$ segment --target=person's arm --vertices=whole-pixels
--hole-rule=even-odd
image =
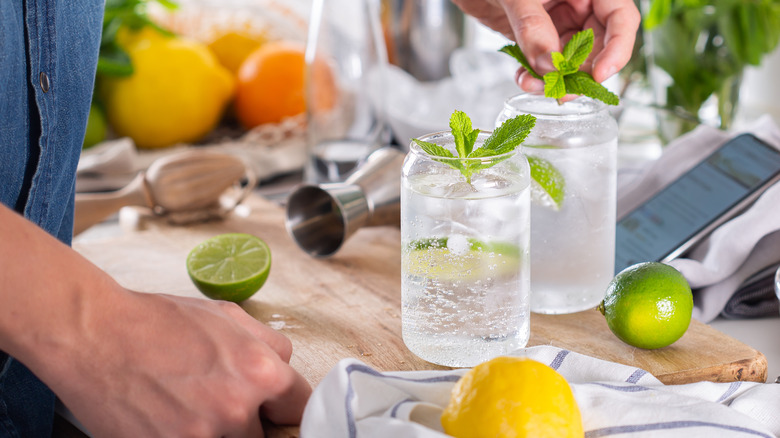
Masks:
[[[590,72],[597,82],[602,82],[622,69],[630,59],[637,31],[641,18],[633,0],[453,0],[463,11],[473,16],[489,27],[516,41],[536,72],[543,74],[553,70],[550,53],[561,49],[574,33],[587,28],[593,28],[595,37],[593,51],[583,70]],[[528,91],[538,91],[543,89],[543,82],[523,73],[519,79],[521,87]]]
[[[131,437],[212,436],[262,436],[260,413],[279,424],[298,423],[311,390],[307,382],[288,365],[292,348],[288,339],[258,322],[233,303],[132,292],[123,288],[105,273],[72,250],[0,203],[0,348],[26,365],[48,385],[94,436]]]

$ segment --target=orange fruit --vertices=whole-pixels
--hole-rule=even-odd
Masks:
[[[244,127],[248,129],[267,123],[279,123],[285,118],[295,116],[304,112],[306,108],[305,83],[306,68],[304,47],[296,44],[275,41],[266,43],[250,54],[244,61],[238,71],[237,84],[234,105],[236,116]],[[319,108],[329,108],[333,106],[335,95],[332,75],[325,64],[316,63],[311,79],[319,84],[323,84],[326,91],[317,93],[315,105]]]

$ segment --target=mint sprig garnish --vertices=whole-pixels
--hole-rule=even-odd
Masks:
[[[535,78],[543,80],[545,84],[544,96],[561,100],[566,94],[573,94],[584,95],[611,105],[619,104],[619,97],[594,80],[590,74],[579,69],[593,49],[594,34],[592,29],[586,29],[575,34],[565,46],[562,52],[552,52],[551,56],[553,65],[556,70],[542,76],[535,72],[517,44],[506,45],[499,50],[513,57]]]
[[[493,160],[485,160],[485,158],[502,155],[512,151],[523,142],[535,124],[536,118],[531,115],[519,115],[502,123],[484,142],[481,147],[474,149],[478,134],[482,131],[473,128],[471,120],[464,112],[456,110],[451,116],[449,125],[453,136],[458,157],[454,156],[450,150],[437,144],[416,139],[411,139],[435,160],[446,164],[462,173],[468,183],[471,184],[471,177],[483,169],[491,167],[509,157]]]

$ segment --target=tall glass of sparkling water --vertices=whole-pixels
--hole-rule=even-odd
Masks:
[[[470,184],[458,170],[429,155],[413,142],[402,168],[401,200],[402,272],[402,329],[404,342],[414,354],[432,363],[458,367],[472,366],[526,345],[529,338],[529,268],[530,182],[528,162],[519,150],[502,155],[477,159],[486,165],[494,164],[472,176]],[[441,145],[456,154],[452,134],[443,132],[424,136],[421,140]],[[480,133],[474,148],[479,147],[490,133]],[[464,161],[450,158],[453,163]]]
[[[603,298],[608,284],[614,274],[614,263],[616,215],[617,124],[608,112],[605,104],[584,96],[560,105],[557,100],[537,94],[521,94],[507,100],[497,120],[497,126],[518,114],[530,114],[536,117],[536,125],[523,144],[525,153],[531,165],[532,183],[531,223],[531,310],[536,313],[553,314],[573,313],[597,306]]]

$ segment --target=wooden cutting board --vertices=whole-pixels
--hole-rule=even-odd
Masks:
[[[400,232],[396,227],[361,228],[331,259],[314,259],[301,252],[284,229],[284,211],[278,206],[253,195],[246,203],[252,212],[244,218],[234,215],[224,221],[177,228],[156,220],[147,230],[126,232],[114,237],[77,239],[73,248],[109,273],[127,288],[145,292],[161,292],[186,296],[202,297],[186,275],[185,260],[190,250],[203,240],[224,232],[246,232],[265,239],[272,251],[272,269],[265,287],[241,305],[249,314],[289,337],[295,346],[291,364],[314,386],[343,358],[354,357],[381,371],[444,369],[418,358],[406,349],[401,337],[400,304]],[[624,344],[611,333],[600,313],[592,310],[568,315],[532,315],[530,346],[548,344],[603,359],[645,369],[665,383],[678,384],[706,380],[720,382],[742,380],[765,382],[767,373],[767,359],[758,351],[700,322],[693,321],[686,334],[674,345],[658,350],[641,350]],[[273,428],[268,436],[296,436],[296,428]]]

